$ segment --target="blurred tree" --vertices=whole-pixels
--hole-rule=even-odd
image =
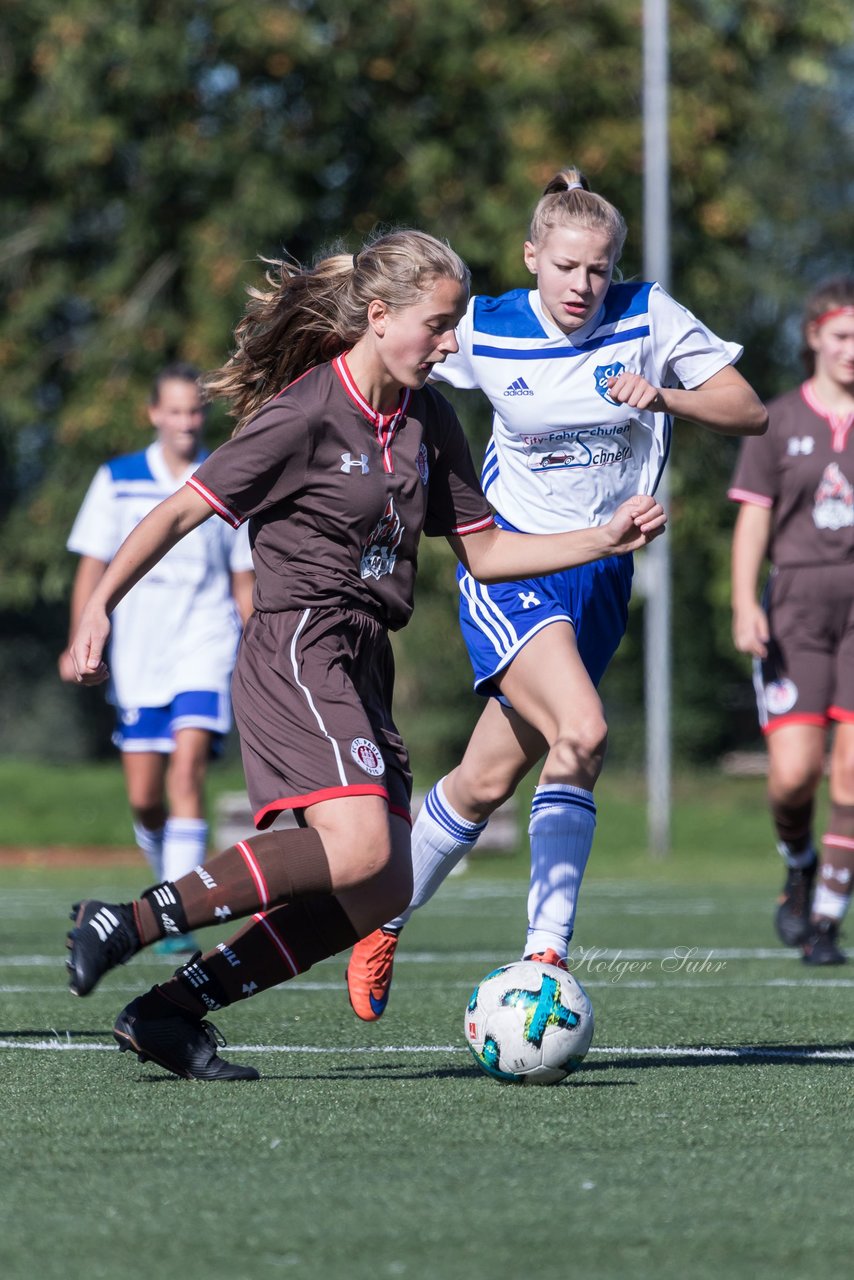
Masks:
[[[631,229],[624,272],[637,275],[641,258],[641,0],[447,0],[440,13],[422,0],[388,0],[380,12],[369,0],[168,0],[6,0],[0,25],[0,286],[5,304],[0,322],[0,487],[0,605],[8,619],[65,599],[73,566],[63,543],[85,485],[102,458],[142,443],[140,406],[155,368],[178,355],[208,368],[222,361],[259,254],[311,257],[332,240],[354,245],[378,223],[413,223],[447,237],[472,264],[477,290],[495,292],[526,282],[520,261],[527,214],[541,186],[560,163],[572,158],[625,213]],[[671,6],[674,292],[723,334],[746,342],[745,373],[768,395],[793,377],[794,335],[786,323],[812,279],[850,254],[852,22],[848,0],[674,0]],[[722,498],[733,450],[681,426],[673,460],[677,579],[677,700],[687,751],[715,751],[726,734],[720,690],[744,679],[730,649],[723,610],[729,516]],[[461,696],[469,675],[456,640],[448,555],[432,546],[425,555],[418,620],[399,644],[402,716],[430,707],[418,726],[452,753],[465,733],[474,700]],[[632,637],[607,685],[619,705],[638,710]],[[463,409],[474,435],[484,432],[484,409],[469,395]]]

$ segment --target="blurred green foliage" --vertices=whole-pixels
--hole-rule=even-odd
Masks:
[[[258,255],[288,252],[305,261],[340,238],[354,247],[379,223],[415,224],[448,238],[471,264],[478,292],[495,292],[526,283],[520,255],[529,211],[545,179],[571,159],[623,210],[631,227],[623,273],[640,276],[642,252],[642,0],[447,0],[440,12],[423,0],[298,0],[285,4],[242,0],[6,0],[0,24],[0,266],[0,607],[4,623],[0,651],[0,752],[19,751],[21,704],[45,726],[26,737],[32,751],[56,751],[54,696],[35,693],[38,670],[20,674],[20,646],[38,631],[43,681],[50,679],[74,562],[63,543],[91,473],[104,458],[142,445],[147,384],[159,365],[180,356],[208,369],[222,363],[249,284],[259,280]],[[671,0],[672,291],[722,335],[745,343],[742,369],[766,397],[797,378],[797,315],[803,293],[818,277],[851,265],[852,17],[848,0]],[[723,498],[735,446],[681,424],[673,452],[677,744],[688,757],[708,758],[752,725],[745,669],[729,650],[726,547],[732,517]],[[416,749],[437,768],[455,755],[477,710],[456,628],[452,564],[442,547],[425,547],[416,623],[399,642],[401,720]],[[616,714],[614,742],[633,750],[641,704],[638,623],[636,618],[605,685]],[[482,442],[487,420],[477,395],[461,405],[472,438]],[[90,742],[66,700],[66,743]],[[214,441],[228,429],[215,413]]]

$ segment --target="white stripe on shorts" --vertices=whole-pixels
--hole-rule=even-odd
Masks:
[[[502,655],[519,644],[519,636],[509,619],[495,604],[489,596],[488,588],[466,573],[459,580],[459,588],[468,605],[470,616],[477,627],[492,644],[497,654]]]
[[[321,716],[314,703],[309,689],[299,680],[298,666],[296,652],[297,641],[309,618],[311,610],[306,609],[292,639],[290,650],[290,655],[295,682],[304,694],[310,709],[321,731],[331,745],[337,766],[340,782],[343,787],[349,785],[342,761],[337,741],[329,734]]]

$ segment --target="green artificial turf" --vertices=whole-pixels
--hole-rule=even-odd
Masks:
[[[147,952],[113,973],[84,1001],[66,993],[62,946],[68,903],[80,892],[123,898],[143,886],[142,866],[0,868],[0,1055],[3,1162],[0,1255],[7,1280],[138,1275],[217,1280],[296,1275],[335,1280],[592,1277],[598,1280],[702,1278],[758,1280],[848,1273],[853,1240],[846,1180],[854,1061],[850,1013],[854,976],[845,968],[813,972],[777,945],[770,922],[780,869],[771,855],[738,861],[728,841],[641,876],[622,873],[642,855],[606,842],[586,881],[574,947],[575,971],[593,999],[597,1030],[585,1066],[565,1084],[541,1089],[499,1085],[477,1070],[462,1040],[463,1009],[474,983],[496,964],[518,955],[523,934],[526,884],[516,859],[475,862],[410,923],[399,949],[393,994],[383,1021],[365,1026],[351,1014],[342,985],[346,957],[329,960],[302,978],[215,1016],[230,1042],[224,1056],[258,1066],[263,1079],[250,1085],[180,1082],[114,1048],[109,1029],[119,1008],[172,967]],[[726,884],[725,865],[749,869]]]

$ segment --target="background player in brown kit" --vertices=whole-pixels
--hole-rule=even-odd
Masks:
[[[71,652],[80,681],[95,684],[108,674],[102,656],[109,631],[108,614],[132,586],[173,545],[215,512],[233,525],[249,517],[256,574],[254,606],[238,655],[232,698],[256,826],[264,829],[281,809],[295,809],[303,829],[271,832],[243,841],[176,882],[156,885],[130,905],[87,901],[74,908],[69,963],[72,993],[87,995],[105,972],[160,937],[247,915],[253,917],[242,930],[124,1008],[113,1029],[119,1044],[183,1077],[210,1079],[254,1079],[258,1072],[219,1059],[215,1032],[202,1016],[304,972],[320,959],[346,949],[406,905],[412,889],[409,804],[411,785],[408,757],[391,715],[393,669],[388,632],[405,624],[411,613],[419,534],[444,535],[470,572],[487,581],[543,573],[638,548],[664,529],[664,512],[649,496],[630,498],[602,528],[536,537],[496,528],[455,413],[437,391],[425,385],[432,367],[456,348],[454,330],[468,303],[469,270],[447,245],[416,231],[401,231],[379,238],[356,254],[325,257],[311,271],[279,263],[268,292],[256,292],[236,335],[237,350],[208,386],[229,401],[239,423],[235,436],[207,459],[183,489],[156,508],[124,542],[85,609]]]
[[[802,947],[804,962],[816,965],[840,964],[847,958],[837,944],[839,927],[850,902],[854,869],[854,383],[854,276],[825,281],[808,297],[802,322],[807,381],[770,403],[768,434],[744,442],[729,496],[741,504],[734,532],[732,552],[733,637],[737,649],[753,655],[758,709],[769,752],[768,800],[780,851],[787,861],[787,876],[775,921],[785,944]],[[815,798],[823,774],[827,729],[835,724],[830,767],[830,811],[820,864],[813,837]],[[774,567],[761,605],[758,600],[759,576],[767,556]]]

